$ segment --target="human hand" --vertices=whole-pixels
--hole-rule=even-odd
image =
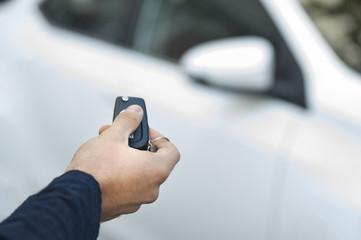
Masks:
[[[165,140],[161,140],[154,143],[159,151],[155,152],[142,151],[128,147],[128,139],[130,134],[135,130],[142,120],[143,114],[142,108],[136,105],[132,105],[117,116],[112,125],[105,125],[99,131],[99,135],[87,142],[78,149],[66,171],[79,170],[87,173],[93,176],[98,182],[102,191],[101,221],[107,221],[122,215],[136,212],[142,204],[146,204],[154,202],[158,197],[160,185],[166,180],[174,167],[180,159],[180,155],[176,147],[170,142]],[[150,128],[150,138],[153,139],[163,136],[158,132]]]

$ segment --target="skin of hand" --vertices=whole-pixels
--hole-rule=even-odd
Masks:
[[[176,147],[170,142],[165,140],[160,140],[154,143],[159,151],[155,152],[143,151],[128,147],[128,139],[130,134],[135,131],[142,119],[143,115],[143,111],[141,107],[133,104],[117,116],[112,125],[105,125],[99,131],[99,135],[82,145],[75,154],[72,161],[65,171],[78,170],[88,173],[93,176],[98,182],[102,191],[101,221],[107,221],[124,214],[134,213],[140,208],[142,204],[148,204],[153,202],[158,198],[160,185],[166,180],[174,167],[180,159],[180,154]],[[163,135],[158,132],[150,128],[150,138],[154,139]]]

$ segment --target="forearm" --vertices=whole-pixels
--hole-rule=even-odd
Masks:
[[[0,224],[0,239],[72,239],[83,240],[96,239],[98,235],[100,222],[101,200],[101,194],[99,186],[95,179],[91,176],[85,173],[77,171],[71,171],[53,180],[47,187],[37,194],[30,197],[8,218]]]

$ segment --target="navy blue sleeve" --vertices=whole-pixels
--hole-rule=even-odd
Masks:
[[[80,171],[71,171],[55,179],[44,189],[37,194],[29,197],[14,213],[0,224],[0,240],[11,240],[20,239],[33,240],[43,239],[66,240],[96,240],[98,235],[100,224],[101,200],[101,191],[98,183],[92,176]]]

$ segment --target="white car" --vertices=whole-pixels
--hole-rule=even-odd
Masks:
[[[225,1],[151,0],[11,0],[0,4],[0,219],[4,219],[29,195],[37,192],[56,176],[61,175],[78,147],[87,140],[95,136],[100,126],[111,123],[115,98],[122,95],[142,97],[146,100],[149,124],[171,139],[180,150],[182,158],[167,182],[162,187],[159,199],[155,204],[143,206],[137,213],[102,224],[99,239],[133,239],[138,240],[183,239],[263,239],[360,239],[361,195],[361,75],[342,63],[317,30],[297,0],[229,0]]]

